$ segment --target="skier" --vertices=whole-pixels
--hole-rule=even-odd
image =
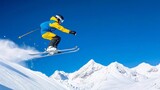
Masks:
[[[43,38],[49,40],[50,40],[49,46],[48,47],[46,51],[50,53],[51,54],[57,53],[56,50],[57,52],[57,47],[61,39],[61,37],[53,33],[54,30],[59,30],[65,33],[76,35],[76,32],[74,31],[69,30],[60,25],[60,24],[64,22],[64,20],[63,16],[59,15],[54,15],[56,16],[52,16],[49,21],[44,22],[40,24],[41,30],[42,39]]]

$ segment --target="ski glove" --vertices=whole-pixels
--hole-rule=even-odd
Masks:
[[[76,32],[74,31],[70,31],[69,34],[77,35],[76,34]]]

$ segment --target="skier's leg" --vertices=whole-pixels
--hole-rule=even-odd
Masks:
[[[57,47],[61,40],[61,37],[60,36],[56,36],[57,40],[54,46]]]
[[[49,40],[50,40],[49,46],[50,46],[54,47],[54,43],[56,42],[56,40],[52,38],[55,37],[57,37],[55,36],[57,35],[51,32],[47,32],[41,36],[44,37],[42,38]]]
[[[57,35],[51,32],[47,32],[42,35],[43,38],[48,40],[52,40],[54,36],[55,37]]]
[[[50,42],[49,46],[53,46],[53,47],[57,48],[58,44],[60,43],[61,37],[60,37],[56,35],[54,38],[53,36],[53,38]]]

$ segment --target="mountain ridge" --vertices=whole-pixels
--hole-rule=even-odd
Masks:
[[[69,85],[75,87],[79,89],[86,89],[84,90],[91,89],[98,89],[101,85],[106,84],[106,85],[109,84],[114,83],[112,84],[117,84],[117,82],[121,83],[121,88],[120,90],[128,84],[127,86],[135,84],[138,82],[138,83],[152,79],[151,76],[147,75],[143,73],[140,73],[138,72],[139,68],[143,67],[145,69],[146,65],[147,67],[147,69],[151,69],[154,67],[153,71],[156,71],[154,72],[155,74],[157,69],[158,72],[158,69],[156,68],[158,65],[156,66],[152,66],[144,62],[140,64],[133,68],[129,68],[125,66],[124,65],[117,62],[118,61],[110,63],[108,66],[105,66],[101,64],[97,63],[92,59],[89,62],[84,65],[78,70],[72,73],[66,73],[63,71],[55,71],[58,72],[61,74],[61,75],[66,77],[64,81],[64,79],[56,78],[58,76],[60,77],[61,76],[59,75],[55,76],[55,73],[49,78],[53,78],[61,82],[63,82],[64,85]],[[157,73],[157,76],[160,75],[160,73]],[[112,87],[104,87],[107,88],[114,88]],[[116,87],[120,88],[119,86]],[[115,87],[117,86],[115,85],[114,85]],[[115,80],[116,82],[113,81]],[[148,72],[147,70],[146,72]],[[109,83],[110,82],[112,83]],[[102,87],[103,89],[103,86]]]

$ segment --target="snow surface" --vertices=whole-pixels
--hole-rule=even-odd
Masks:
[[[28,47],[26,48],[21,48],[19,47],[11,41],[7,40],[0,40],[1,47],[0,48],[0,90],[67,90],[67,88],[55,80],[53,79],[51,80],[50,78],[43,74],[42,73],[33,71],[22,66],[18,64],[18,62],[34,58],[36,57],[30,56],[27,54],[31,53],[38,52]]]
[[[19,62],[32,59],[34,58],[38,58],[38,56],[34,57],[29,55],[30,53],[34,53],[39,52],[34,49],[35,48],[25,47],[20,47],[18,46],[13,42],[9,40],[1,40],[0,38],[0,45],[1,43],[0,52],[0,90],[160,90],[160,78],[159,80],[160,72],[160,64],[156,66],[153,66],[146,63],[142,63],[137,66],[133,68],[129,68],[117,62],[113,62],[107,66],[102,65],[98,63],[97,63],[92,59],[78,70],[72,73],[67,73],[63,71],[55,71],[51,77],[48,77],[44,74],[40,72],[34,71],[31,70],[18,64]]]

